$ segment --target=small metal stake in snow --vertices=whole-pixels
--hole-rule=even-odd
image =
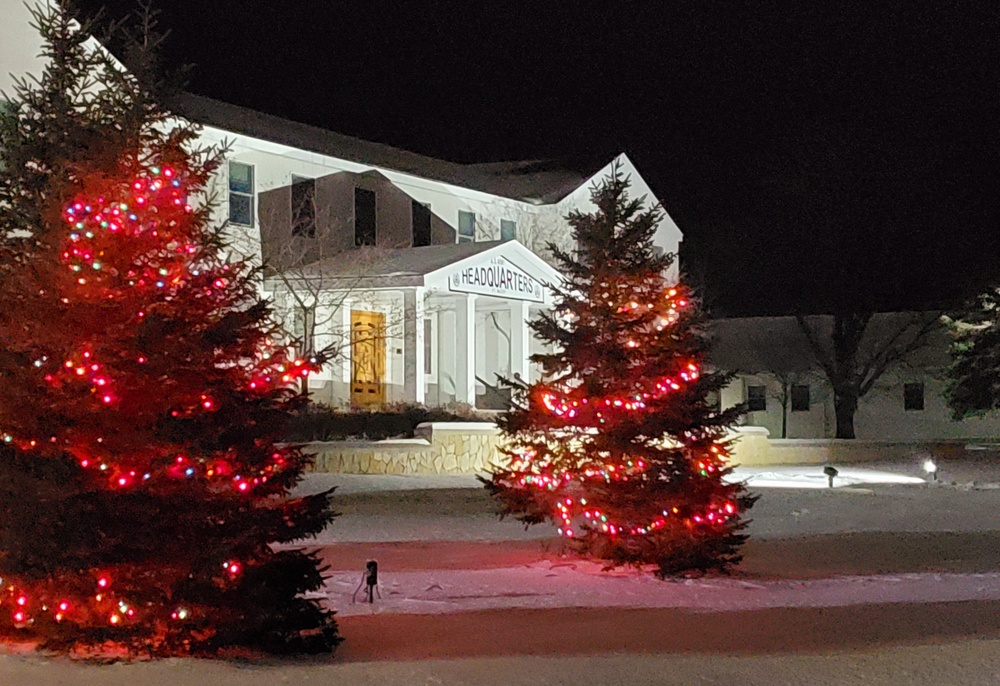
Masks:
[[[926,459],[923,464],[923,467],[932,481],[937,481],[937,474],[938,468],[935,462],[931,459]]]
[[[834,479],[839,473],[837,469],[832,466],[828,466],[824,467],[823,473],[828,477],[828,484],[831,489],[834,487]]]
[[[375,595],[381,600],[381,595],[378,586],[378,563],[374,560],[369,560],[366,564],[366,568],[363,574],[361,582],[352,597],[352,603],[356,601],[356,594],[364,587],[366,587],[366,596],[368,604],[373,604]]]

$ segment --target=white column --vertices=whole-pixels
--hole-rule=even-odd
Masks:
[[[511,301],[510,306],[510,333],[511,337],[510,364],[510,371],[512,379],[519,377],[526,383],[530,382],[530,340],[532,333],[528,326],[528,322],[530,318],[529,303],[525,301]]]
[[[425,402],[424,316],[424,289],[420,287],[404,291],[403,315],[404,319],[404,363],[403,396],[409,402],[421,403]]]
[[[456,316],[455,321],[456,351],[456,376],[455,381],[456,401],[467,403],[474,406],[476,398],[476,381],[475,377],[476,361],[476,307],[476,295],[465,295],[455,298]]]

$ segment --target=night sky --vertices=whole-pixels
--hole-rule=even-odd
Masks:
[[[866,306],[889,309],[950,304],[1000,274],[998,194],[1000,190],[1000,8],[993,2],[879,0],[849,3],[668,1],[540,2],[298,0],[266,3],[188,0],[161,4],[163,26],[173,31],[165,52],[168,64],[195,64],[190,91],[374,141],[460,162],[524,159],[609,160],[616,152],[627,152],[685,234],[684,268],[717,314],[760,314]],[[87,12],[105,3],[114,17],[136,6],[136,2],[79,2]]]

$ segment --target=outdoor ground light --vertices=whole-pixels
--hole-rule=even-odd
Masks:
[[[834,488],[833,479],[839,474],[838,470],[832,466],[828,466],[824,467],[823,472],[828,478],[829,488]]]
[[[938,468],[935,462],[931,459],[926,459],[923,464],[923,467],[932,481],[936,481]]]

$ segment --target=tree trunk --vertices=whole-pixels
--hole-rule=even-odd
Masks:
[[[855,439],[854,418],[857,408],[857,397],[853,395],[846,395],[836,394],[834,399],[836,419],[836,438],[841,439]]]
[[[783,386],[782,391],[782,421],[781,438],[783,439],[787,438],[787,428],[788,406],[790,401],[789,390],[789,385],[787,380],[782,381]]]

